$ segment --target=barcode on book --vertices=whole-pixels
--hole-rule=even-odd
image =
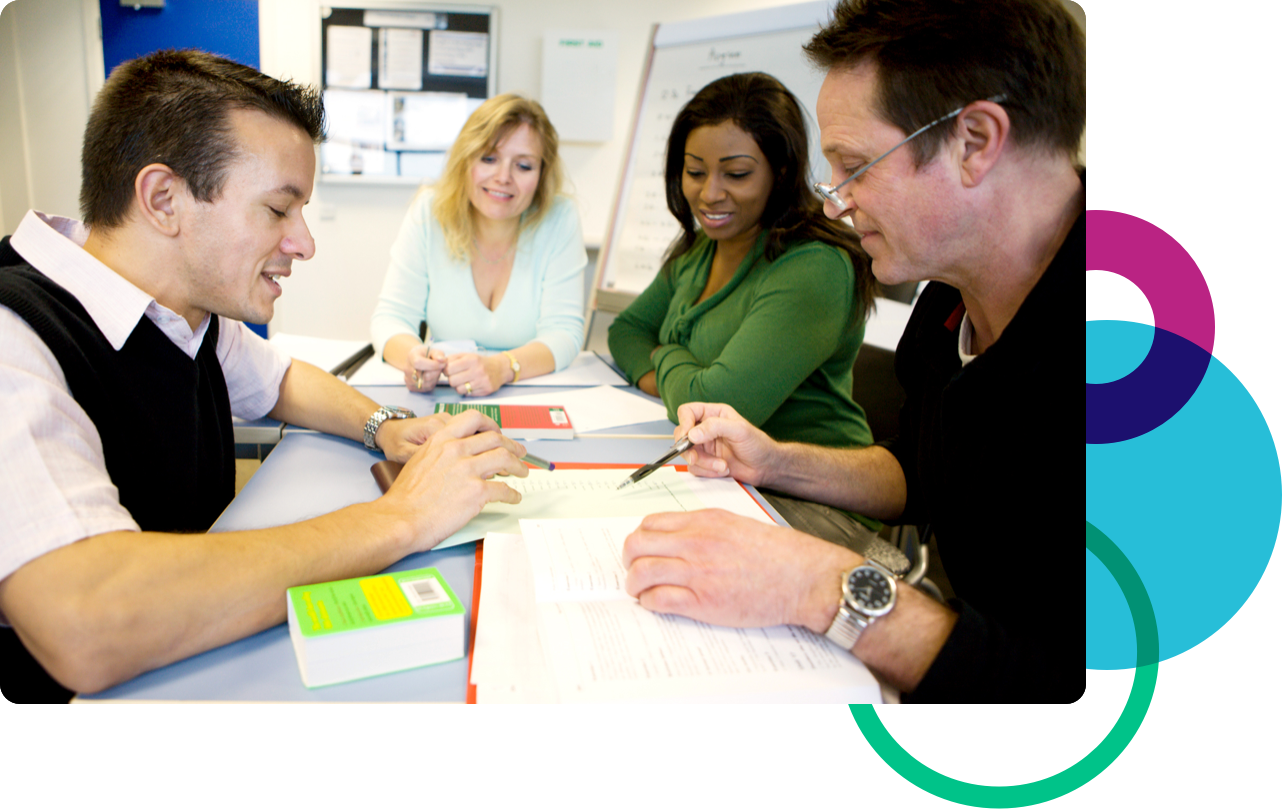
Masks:
[[[560,426],[568,424],[569,421],[565,414],[564,410],[560,408],[553,408],[549,410],[549,415],[554,425]]]
[[[401,586],[412,605],[416,607],[421,607],[450,602],[450,598],[440,586],[436,579],[430,577],[419,580],[402,582]]]

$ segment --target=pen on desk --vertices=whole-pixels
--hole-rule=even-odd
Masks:
[[[684,437],[674,444],[672,448],[661,457],[652,463],[640,468],[617,487],[616,491],[622,489],[630,484],[638,482],[657,470],[673,459],[691,449],[693,443],[688,437]]]
[[[528,453],[521,459],[532,466],[550,471],[555,470],[555,464],[532,454]]]
[[[329,371],[330,373],[341,379],[347,379],[367,360],[373,356],[374,352],[372,344],[366,344],[365,346],[344,360],[339,364]]]

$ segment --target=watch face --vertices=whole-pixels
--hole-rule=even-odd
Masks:
[[[851,572],[848,582],[848,591],[855,602],[864,612],[875,614],[891,606],[894,594],[892,584],[882,573],[872,568],[860,567]]]

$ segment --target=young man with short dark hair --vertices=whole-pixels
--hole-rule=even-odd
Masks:
[[[315,91],[281,82],[225,59],[191,51],[167,51],[125,63],[108,78],[92,110],[85,137],[82,196],[86,224],[29,211],[12,237],[0,241],[0,383],[7,409],[0,445],[5,461],[0,502],[6,526],[0,536],[0,625],[0,689],[11,702],[65,701],[73,691],[91,692],[284,621],[286,587],[373,573],[452,534],[490,501],[517,502],[519,494],[490,477],[498,473],[525,475],[521,449],[478,414],[417,419],[384,408],[318,368],[283,356],[239,321],[268,321],[294,260],[308,260],[316,249],[301,212],[311,193],[324,110]],[[358,440],[408,464],[384,497],[297,524],[249,532],[204,534],[232,498],[234,486],[233,416],[264,416]]]

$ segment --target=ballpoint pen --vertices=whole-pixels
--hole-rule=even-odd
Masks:
[[[555,469],[555,464],[527,452],[522,458],[523,461],[537,468],[552,471]]]
[[[421,391],[423,387],[423,378],[417,370],[413,370],[413,378],[417,389]],[[430,353],[433,341],[430,338],[422,337],[419,339],[423,340],[427,348],[427,352]],[[419,332],[423,333],[425,330],[426,322],[423,322]]]
[[[675,443],[672,448],[661,457],[652,463],[640,468],[617,487],[616,491],[622,489],[630,484],[638,482],[660,468],[668,462],[687,451],[694,445],[688,437],[684,437]]]

